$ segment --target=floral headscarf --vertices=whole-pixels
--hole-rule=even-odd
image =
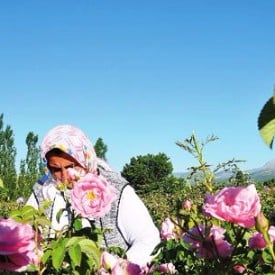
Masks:
[[[96,172],[97,166],[97,157],[93,146],[91,142],[84,132],[78,128],[74,126],[70,125],[60,125],[51,129],[46,135],[43,140],[41,144],[41,155],[42,159],[45,164],[47,163],[46,154],[51,150],[55,148],[59,149],[74,158],[82,167],[86,169],[92,173]]]

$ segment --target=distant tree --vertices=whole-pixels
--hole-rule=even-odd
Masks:
[[[269,186],[270,187],[275,186],[275,179],[274,178],[263,182],[264,187],[265,186]]]
[[[130,163],[125,165],[122,171],[122,176],[126,178],[135,189],[140,194],[156,190],[163,189],[167,182],[168,177],[172,175],[173,169],[172,164],[167,156],[163,153],[156,154],[158,155],[148,154],[143,156],[139,156],[131,158]]]
[[[14,135],[13,131],[8,124],[4,129],[4,116],[2,113],[0,116],[0,177],[2,181],[4,186],[3,190],[5,190],[4,195],[1,191],[0,196],[1,194],[5,196],[5,200],[15,199],[16,193],[16,187],[17,179],[15,162],[16,154],[16,149],[14,145]]]
[[[250,182],[251,184],[251,178],[249,174],[249,173],[241,171],[240,169],[237,169],[233,171],[233,175],[230,177],[228,181],[229,181],[231,186],[247,186]]]
[[[18,180],[18,184],[19,188],[21,191],[21,196],[26,197],[28,197],[31,192],[31,189],[35,181],[41,176],[42,172],[42,166],[39,153],[39,148],[37,144],[38,140],[38,135],[36,135],[32,132],[29,132],[27,136],[25,141],[27,146],[27,153],[26,160],[21,160],[20,167],[20,172]]]
[[[100,138],[102,137],[98,138],[94,146],[95,150],[96,153],[98,157],[103,159],[106,160],[107,160],[106,155],[108,148],[106,144],[104,143],[102,138]]]

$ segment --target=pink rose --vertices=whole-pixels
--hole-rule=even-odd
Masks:
[[[250,239],[248,241],[250,250],[251,249],[264,249],[266,247],[266,243],[264,239],[262,234],[258,232],[254,232],[254,233]],[[270,226],[269,230],[268,231],[271,242],[275,243],[275,226]]]
[[[233,266],[233,268],[236,272],[240,273],[243,273],[245,271],[246,267],[244,265],[240,264]]]
[[[111,203],[115,200],[116,196],[116,189],[111,185],[101,176],[96,176],[90,173],[88,173],[78,181],[74,185],[71,194],[71,204],[75,211],[83,217],[88,218],[94,217],[95,218],[103,216],[110,211],[111,207]]]
[[[141,274],[142,271],[140,267],[136,264],[132,263],[125,259],[119,258],[113,255],[108,252],[104,251],[101,256],[101,267],[98,274],[103,275],[107,274],[114,275],[136,275]]]
[[[132,263],[125,259],[119,258],[116,263],[112,270],[111,275],[138,275],[142,272],[140,267],[139,266],[139,265]]]
[[[175,227],[174,223],[172,222],[170,218],[166,218],[162,223],[161,227],[161,231],[160,233],[161,237],[163,240],[174,239],[175,237],[175,233],[173,231]]]
[[[107,252],[108,251],[103,251],[101,255],[101,265],[104,269],[108,271],[112,270],[115,265],[117,261],[117,258],[113,255]]]
[[[175,267],[173,263],[163,263],[165,264],[160,264],[157,270],[162,273],[169,274],[175,274],[176,272],[176,271]]]
[[[191,201],[187,199],[187,200],[184,201],[182,205],[185,210],[191,210],[192,206],[192,202]]]
[[[35,233],[31,226],[32,225],[19,223],[10,218],[6,219],[0,219],[0,270],[7,270],[19,272],[25,271],[30,264],[39,265],[40,255],[36,251],[41,254],[41,251],[36,249],[35,237]]]
[[[203,225],[195,226],[188,232],[183,235],[183,239],[190,244],[190,248],[193,250],[197,250],[197,258],[206,258],[210,259],[220,257],[228,257],[232,254],[233,249],[232,245],[225,240],[224,241],[224,237],[225,229],[214,225],[210,229],[207,229]]]
[[[204,213],[210,216],[218,219],[227,221],[239,224],[241,226],[248,228],[255,226],[255,218],[260,212],[261,208],[260,199],[258,195],[254,183],[246,187],[225,187],[219,192],[215,195],[207,194],[205,203],[203,207]]]

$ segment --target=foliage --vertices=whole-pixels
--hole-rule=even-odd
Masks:
[[[34,183],[40,176],[44,171],[42,165],[39,155],[39,149],[37,144],[38,140],[38,136],[33,133],[34,132],[29,132],[26,138],[27,152],[26,159],[20,160],[20,170],[18,175],[15,165],[16,149],[14,145],[14,136],[13,131],[10,125],[4,126],[4,116],[2,113],[0,116],[0,178],[3,185],[0,189],[0,199],[15,201],[19,197],[23,197],[25,198],[29,196],[32,187]]]
[[[27,153],[26,160],[22,160],[20,166],[20,171],[17,184],[20,191],[19,195],[26,198],[30,195],[32,187],[34,183],[43,173],[43,168],[42,163],[40,159],[39,153],[39,149],[37,144],[38,140],[38,135],[36,135],[32,132],[29,132],[26,139],[27,151]]]
[[[6,193],[8,196],[1,198],[7,200],[11,200],[16,198],[16,172],[15,163],[16,149],[14,145],[14,135],[12,129],[8,124],[4,129],[4,125],[3,120],[4,116],[2,113],[0,116],[0,178],[2,179],[4,186],[8,192]]]
[[[213,135],[200,144],[193,133],[190,138],[175,143],[187,152],[192,154],[198,161],[198,166],[189,167],[190,174],[184,179],[178,179],[171,174],[173,169],[168,157],[164,154],[140,156],[131,159],[130,165],[125,165],[122,174],[130,181],[140,194],[148,207],[161,231],[162,237],[161,243],[155,248],[153,260],[144,274],[213,274],[213,269],[216,274],[275,274],[274,235],[275,191],[274,182],[260,183],[254,183],[247,174],[241,171],[236,164],[240,161],[234,159],[218,165],[214,168],[205,161],[203,149],[205,145],[218,139]],[[27,274],[95,274],[101,266],[101,258],[103,250],[101,245],[103,232],[90,220],[90,228],[82,227],[81,217],[73,211],[70,226],[58,232],[53,232],[50,227],[50,222],[44,214],[46,209],[50,206],[50,202],[46,202],[40,209],[36,210],[30,206],[19,207],[21,202],[14,203],[2,201],[0,205],[1,216],[5,217],[9,216],[21,223],[31,224],[37,233],[35,238],[44,252],[40,266],[29,266]],[[241,191],[256,185],[255,199],[260,198],[261,204],[261,212],[257,211],[253,226],[244,226],[238,221],[227,218],[211,215],[206,210],[206,204],[223,191]],[[3,130],[3,115],[0,115],[0,161],[0,179],[3,179],[3,185],[0,189],[1,198],[7,197],[14,198],[15,193],[9,193],[7,187],[12,187],[14,182],[9,180],[15,175],[13,167],[16,151],[14,147],[13,130],[8,126]],[[259,129],[263,138],[268,145],[272,148],[274,129],[273,125],[274,111],[272,98],[261,112],[258,122]],[[27,159],[21,162],[21,175],[36,173],[37,162],[37,137],[31,132],[26,141],[28,148]],[[220,170],[231,170],[233,175],[228,182],[222,183],[215,182],[215,173]],[[125,252],[117,246],[109,250],[121,257],[125,257]],[[251,240],[257,237],[264,246],[260,247],[251,247]],[[99,147],[104,158],[107,148],[101,139]],[[10,153],[10,163],[4,162],[5,157]],[[235,205],[243,210],[247,205]],[[245,200],[241,203],[252,203]],[[236,199],[231,195],[231,200]]]
[[[156,225],[157,225],[159,228],[162,222],[167,216],[176,214],[177,208],[177,202],[183,198],[187,197],[190,190],[189,186],[183,178],[178,178],[174,176],[169,176],[163,181],[163,185],[157,190],[153,192],[149,192],[140,194],[140,196],[147,207]]]
[[[275,131],[275,93],[265,104],[260,112],[259,116],[258,117],[258,128],[261,136],[264,142],[272,149]],[[274,93],[275,91],[275,85],[274,87]]]
[[[96,153],[98,157],[104,159],[102,160],[107,160],[106,155],[108,149],[107,145],[106,145],[101,137],[99,137],[96,141],[94,145],[94,148]]]
[[[81,217],[77,216],[73,216],[72,226],[65,229],[59,232],[53,232],[50,227],[51,223],[45,215],[44,213],[46,208],[49,207],[51,202],[47,201],[39,210],[37,210],[30,206],[25,206],[10,213],[10,217],[19,222],[31,224],[35,229],[38,234],[42,234],[42,240],[39,242],[44,252],[42,257],[41,264],[38,271],[38,274],[90,274],[90,272],[99,268],[100,253],[100,241],[99,237],[101,233],[96,228],[92,221],[89,229],[82,228]]]
[[[69,168],[72,176],[69,181],[78,181],[69,193],[67,188],[71,182],[58,183],[58,187],[60,192],[66,203],[67,208],[71,210],[61,209],[56,217],[58,221],[65,210],[68,216],[69,224],[58,230],[54,230],[51,226],[51,222],[44,213],[53,202],[47,201],[37,210],[30,206],[25,206],[21,208],[11,211],[10,217],[21,224],[31,224],[36,233],[37,251],[41,246],[41,265],[35,267],[31,266],[31,271],[35,268],[39,274],[94,274],[99,269],[102,250],[103,230],[97,227],[95,219],[88,219],[88,212],[94,217],[100,217],[106,214],[110,209],[112,201],[115,199],[115,189],[104,178],[95,176],[89,173],[81,178],[76,174],[73,174],[73,168]],[[82,221],[85,217],[85,223]],[[10,255],[8,250],[7,256]],[[1,252],[5,253],[5,249]]]
[[[216,274],[237,274],[240,270],[244,274],[272,274],[274,267],[274,248],[266,232],[271,225],[265,218],[258,216],[256,227],[246,228],[227,220],[222,220],[206,215],[203,211],[203,206],[205,202],[205,193],[214,194],[225,188],[245,188],[252,184],[250,177],[238,169],[234,160],[223,163],[211,170],[209,166],[204,159],[203,152],[204,145],[217,139],[212,137],[207,139],[206,143],[199,143],[194,134],[190,138],[176,144],[195,156],[199,162],[198,166],[190,167],[190,172],[186,180],[177,178],[171,175],[166,177],[158,191],[152,192],[143,197],[164,237],[163,225],[169,219],[174,228],[169,233],[171,237],[163,238],[160,244],[155,248],[153,260],[143,274],[153,275],[162,274],[213,274],[214,269]],[[42,237],[40,244],[43,250],[41,266],[30,266],[26,273],[38,272],[40,274],[96,274],[97,270],[101,269],[102,257],[104,250],[101,245],[103,232],[95,226],[94,222],[90,220],[90,227],[82,227],[81,217],[73,211],[70,226],[58,232],[51,232],[50,223],[44,213],[51,202],[46,202],[38,211],[28,206],[11,211],[9,216],[18,221],[31,224]],[[266,202],[268,206],[262,208],[262,213],[266,214],[274,208],[274,188],[260,184],[256,184],[261,200]],[[249,240],[256,232],[265,235],[267,245],[265,249],[249,249]],[[221,169],[231,169],[235,175],[227,183],[219,184],[215,182],[215,172]],[[107,251],[114,253],[119,257],[125,257],[125,253],[120,247],[114,247]],[[225,253],[218,245],[227,248],[225,258],[221,253]],[[218,244],[215,240],[219,235]],[[196,246],[192,246],[191,239]],[[101,274],[112,274],[107,272]],[[197,250],[202,246],[202,250]]]
[[[242,191],[253,186],[249,178],[240,173],[236,172],[234,180],[233,178],[226,184],[235,183],[233,187],[228,187],[224,184],[220,185],[215,184],[215,171],[228,165],[234,170],[236,167],[233,162],[227,162],[226,165],[222,164],[211,170],[209,165],[204,160],[202,152],[205,144],[209,141],[215,140],[215,138],[207,139],[207,142],[199,144],[194,134],[182,143],[176,143],[182,148],[193,155],[199,161],[199,165],[195,167],[191,167],[191,172],[189,176],[190,186],[189,196],[179,203],[176,215],[170,214],[164,221],[161,229],[162,237],[162,241],[155,251],[157,255],[153,261],[151,269],[153,269],[155,274],[161,274],[156,268],[162,264],[168,263],[174,267],[173,274],[213,274],[214,269],[216,274],[274,274],[275,270],[275,258],[273,240],[268,234],[268,230],[275,230],[270,225],[263,212],[259,212],[254,219],[255,226],[249,227],[244,227],[237,217],[235,221],[230,219],[230,212],[225,211],[226,217],[222,219],[205,213],[206,204],[209,200],[209,195],[205,196],[207,194],[219,193],[224,190],[232,193],[238,190]],[[253,234],[258,234],[264,239],[266,244],[264,248],[254,248],[250,247]],[[242,205],[236,205],[235,212],[239,208],[240,212],[246,210],[246,203],[251,204],[251,197],[247,202],[244,200]],[[228,200],[228,211],[230,211],[229,205],[234,199],[232,195],[229,203]],[[274,193],[269,195],[274,198]],[[253,195],[257,200],[257,194]],[[248,215],[243,217],[248,219]],[[217,211],[223,211],[218,208]],[[251,192],[248,193],[252,196]]]
[[[257,189],[262,202],[264,202],[264,204],[262,204],[262,210],[266,217],[268,217],[269,220],[271,225],[275,225],[275,185],[270,185],[263,183],[255,183]]]
[[[19,208],[21,205],[18,203],[14,201],[10,201],[0,200],[0,217],[8,217],[11,211],[12,211]],[[1,191],[1,187],[0,189]]]
[[[167,178],[172,174],[173,168],[172,164],[168,157],[163,153],[156,154],[158,155],[149,154],[142,156],[140,155],[136,157],[131,158],[130,163],[124,166],[121,175],[126,178],[135,189],[138,194],[145,194],[165,187]]]

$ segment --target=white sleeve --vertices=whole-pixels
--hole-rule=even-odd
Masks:
[[[36,209],[38,209],[38,204],[33,192],[32,193],[30,197],[29,197],[26,203],[26,205],[28,205],[34,207]]]
[[[122,193],[120,202],[119,206],[118,219],[118,225],[123,235],[126,240],[130,245],[130,247],[126,253],[128,260],[141,266],[144,266],[151,259],[150,255],[155,247],[160,241],[160,236],[159,231],[153,222],[148,210],[142,201],[137,195],[132,187],[128,185],[124,189]]]
[[[51,225],[52,229],[57,230],[61,230],[66,226],[67,226],[69,222],[68,219],[68,212],[66,211],[63,212],[58,221],[56,218],[59,211],[66,208],[66,203],[64,199],[53,183],[48,183],[41,186],[42,190],[42,196],[43,200],[51,201],[53,203],[52,208],[52,212],[48,218],[51,219]],[[32,206],[37,209],[38,209],[39,206],[34,194],[33,192],[27,201],[26,204]]]

